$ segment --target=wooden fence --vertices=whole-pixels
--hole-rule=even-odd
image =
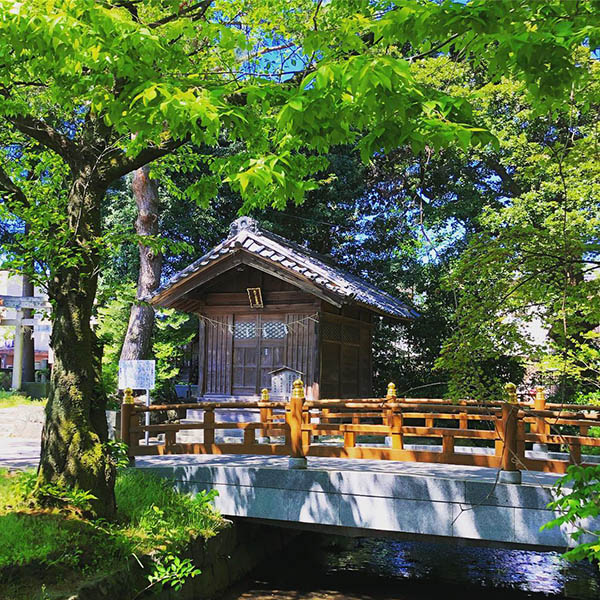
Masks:
[[[407,461],[491,467],[509,471],[529,470],[564,473],[569,464],[582,464],[582,447],[600,447],[600,438],[589,436],[589,427],[600,426],[600,407],[550,404],[545,403],[543,388],[538,388],[534,403],[518,402],[514,386],[507,384],[508,401],[483,403],[469,400],[456,403],[444,400],[397,398],[394,385],[389,385],[387,397],[370,399],[305,401],[302,382],[297,380],[290,402],[270,402],[265,392],[259,402],[205,402],[184,404],[143,406],[133,403],[129,393],[122,406],[121,421],[122,438],[128,445],[130,456],[175,454],[244,454],[289,456],[297,460],[309,456]],[[143,425],[145,412],[176,411],[182,415],[187,408],[203,411],[202,421],[190,423],[177,422]],[[258,420],[249,422],[216,421],[217,413],[235,411],[253,411]],[[546,453],[525,454],[531,444],[559,446],[569,457],[565,460],[552,458]],[[241,430],[244,434],[239,442],[217,441],[215,433],[220,430]],[[203,432],[202,442],[177,442],[177,432],[199,430]],[[151,443],[143,444],[144,432],[150,432]]]

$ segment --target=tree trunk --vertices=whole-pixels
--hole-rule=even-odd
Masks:
[[[90,322],[97,287],[98,271],[98,255],[97,246],[100,234],[100,203],[106,188],[93,182],[91,166],[85,173],[76,177],[69,199],[68,210],[69,226],[72,232],[72,261],[67,261],[50,275],[49,296],[53,306],[53,327],[51,342],[54,352],[54,361],[44,429],[42,435],[42,448],[38,476],[38,484],[53,482],[91,492],[97,498],[91,503],[94,513],[109,519],[115,512],[114,484],[115,470],[104,443],[109,439],[105,414],[106,400],[100,382],[101,348]]]
[[[146,302],[151,293],[159,287],[163,255],[140,241],[139,245],[140,264],[137,288],[137,301],[132,305],[128,327],[121,353],[121,360],[138,360],[148,358],[151,348],[151,340],[155,315],[154,308]],[[138,211],[138,216],[135,223],[136,233],[140,236],[156,236],[158,232],[158,214],[159,208],[157,183],[149,177],[150,166],[146,165],[134,172],[133,177],[132,188]]]
[[[34,326],[25,326],[23,329],[23,357],[22,382],[31,382],[35,380],[35,360],[34,335]],[[22,296],[34,296],[34,287],[27,274],[22,274]],[[30,319],[33,315],[32,309],[23,309],[23,319]]]

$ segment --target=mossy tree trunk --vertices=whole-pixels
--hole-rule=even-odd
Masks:
[[[106,399],[101,386],[101,348],[90,323],[98,278],[98,244],[100,232],[100,202],[107,187],[93,178],[93,167],[83,168],[76,178],[69,197],[68,216],[72,242],[68,258],[51,273],[49,296],[53,306],[53,328],[51,340],[54,356],[50,393],[46,411],[46,421],[42,436],[42,448],[37,483],[53,482],[90,491],[96,498],[91,507],[97,515],[109,518],[115,513],[114,483],[115,471],[107,452]]]

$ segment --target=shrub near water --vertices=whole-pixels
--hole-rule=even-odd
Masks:
[[[191,535],[195,536],[212,537],[222,523],[222,517],[211,507],[215,492],[202,492],[195,496],[178,493],[168,481],[140,471],[128,470],[117,479],[115,490],[120,519],[128,524],[131,529],[137,530],[140,543],[146,538],[163,543],[177,544],[186,542]]]
[[[32,585],[51,584],[69,576],[94,575],[119,567],[127,557],[159,550],[157,568],[167,563],[159,555],[172,556],[193,536],[211,537],[216,534],[224,521],[212,507],[213,494],[204,494],[194,497],[177,493],[167,481],[139,471],[127,469],[119,472],[115,489],[119,512],[118,520],[112,524],[101,520],[91,521],[82,516],[80,507],[69,506],[68,499],[71,495],[77,503],[84,493],[80,490],[64,490],[63,495],[67,501],[62,509],[41,509],[34,504],[31,495],[34,472],[15,474],[0,470],[0,583],[0,598],[31,598],[29,591]],[[166,578],[160,583],[176,581]]]

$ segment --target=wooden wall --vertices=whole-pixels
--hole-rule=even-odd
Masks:
[[[348,307],[338,310],[324,303],[323,310],[320,316],[321,346],[321,381],[320,398],[353,398],[368,397],[372,395],[372,319],[369,311]]]
[[[255,396],[264,387],[270,388],[270,372],[279,367],[287,366],[300,371],[307,387],[307,397],[313,397],[315,382],[318,378],[318,327],[314,321],[306,320],[300,325],[296,322],[318,312],[320,304],[312,295],[301,291],[289,283],[250,267],[246,266],[224,273],[198,289],[187,294],[187,301],[195,300],[195,312],[208,318],[200,324],[200,346],[204,348],[204,358],[201,349],[199,359],[199,379],[200,393],[209,396]],[[263,295],[264,309],[250,309],[247,291],[248,287],[260,287]],[[264,336],[264,326],[277,328],[279,324],[290,325],[286,336],[278,338]],[[250,334],[250,330],[256,334],[252,337],[240,337]],[[212,324],[208,319],[217,322]]]
[[[200,393],[207,396],[244,397],[257,395],[263,387],[270,388],[270,372],[283,365],[300,371],[306,387],[306,395],[308,399],[368,397],[372,394],[372,312],[352,306],[339,309],[276,277],[245,265],[230,270],[186,294],[185,301],[197,313],[215,322],[200,322],[199,378]],[[264,337],[263,328],[268,322],[289,325],[287,334],[279,339]],[[261,287],[265,308],[250,309],[247,291],[247,287]],[[300,325],[297,321],[318,313],[318,321],[306,320]],[[249,327],[255,334],[246,338],[239,337],[242,332],[241,326],[248,335]]]

